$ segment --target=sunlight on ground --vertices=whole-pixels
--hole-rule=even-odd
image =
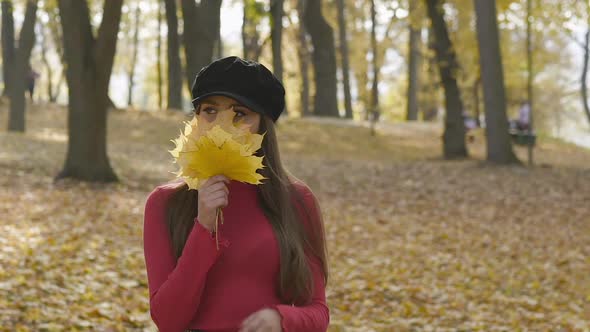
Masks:
[[[37,130],[29,135],[40,140],[43,140],[55,142],[67,142],[68,137],[65,133],[61,132],[56,132],[48,128],[42,128],[39,130]]]

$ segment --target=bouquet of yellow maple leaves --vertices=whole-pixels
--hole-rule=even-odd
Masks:
[[[217,175],[224,175],[231,180],[254,184],[260,184],[264,177],[256,171],[263,168],[262,158],[254,155],[260,148],[264,135],[251,133],[248,124],[233,123],[234,112],[219,112],[213,122],[198,121],[196,116],[189,122],[185,121],[185,128],[178,138],[172,141],[176,145],[175,149],[169,151],[174,158],[174,162],[179,165],[179,171],[173,173],[185,180],[190,189],[199,189],[208,178]],[[218,220],[220,216],[223,224],[223,214],[219,207],[216,214],[215,232],[217,236]],[[218,248],[218,240],[216,236],[216,243]]]

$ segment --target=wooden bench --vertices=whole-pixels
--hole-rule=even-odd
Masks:
[[[536,142],[536,135],[533,133],[527,130],[509,129],[509,133],[511,137],[514,144],[519,145],[528,145],[535,146]]]

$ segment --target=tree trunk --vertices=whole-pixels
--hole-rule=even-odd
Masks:
[[[37,1],[29,0],[26,5],[25,18],[20,33],[18,47],[15,51],[14,68],[8,71],[12,74],[11,81],[12,83],[9,91],[10,101],[10,108],[8,128],[9,131],[16,131],[25,132],[25,111],[26,107],[25,98],[25,92],[30,71],[29,62],[32,49],[35,43],[35,37],[34,30],[36,19]]]
[[[338,12],[338,19],[340,48],[340,53],[342,61],[342,67],[341,65],[344,94],[345,118],[352,119],[353,115],[352,106],[352,101],[350,83],[350,71],[349,56],[347,34],[346,11],[344,0],[338,0],[336,1]]]
[[[178,32],[178,23],[176,1],[174,0],[165,0],[166,12],[166,17],[168,29],[167,44],[168,72],[168,94],[167,109],[182,109],[182,67],[179,53],[180,43]]]
[[[304,24],[311,37],[313,46],[313,59],[315,87],[316,85],[314,100],[314,114],[318,116],[324,116],[339,117],[337,98],[336,65],[333,31],[323,16],[321,9],[322,5],[320,0],[314,0],[312,1],[307,1],[304,12]]]
[[[223,41],[221,37],[221,33],[220,29],[217,29],[217,36],[214,48],[214,59],[219,59],[223,57]]]
[[[437,75],[437,64],[436,55],[432,56],[429,55],[425,60],[427,65],[426,74],[427,79],[421,87],[422,94],[425,96],[423,100],[424,106],[422,116],[423,121],[435,121],[437,116],[439,103],[438,98],[439,78]],[[432,26],[427,29],[427,41],[428,49],[435,53],[436,53],[436,43]]]
[[[369,112],[367,110],[370,106],[371,101],[370,98],[370,90],[368,87],[369,81],[369,77],[368,73],[370,68],[369,63],[366,58],[361,59],[357,59],[360,63],[357,70],[352,72],[355,77],[356,87],[358,98],[358,100],[362,102],[363,108],[364,110],[362,114],[364,120],[369,120],[368,116]],[[366,33],[363,31],[363,35]]]
[[[406,120],[410,121],[414,121],[418,120],[418,95],[420,71],[419,73],[421,55],[420,48],[421,34],[421,30],[419,27],[416,11],[416,1],[409,1],[409,7],[410,11],[409,16],[409,39],[408,62],[408,77],[407,100],[407,109]]]
[[[3,96],[8,96],[10,88],[12,82],[10,80],[13,75],[10,71],[14,68],[15,44],[15,32],[14,25],[12,1],[7,0],[3,0],[1,4],[2,10],[2,28],[1,36],[2,40],[3,72],[4,87]]]
[[[52,97],[54,95],[53,88],[53,70],[51,65],[47,57],[48,50],[47,45],[47,37],[45,29],[45,25],[42,25],[39,30],[41,39],[40,46],[41,44],[41,59],[45,67],[47,74],[47,95],[50,102],[53,102]]]
[[[261,42],[260,39],[259,23],[263,16],[267,15],[266,11],[262,4],[253,0],[243,0],[243,8],[242,35],[243,57],[250,60],[258,61],[264,45],[267,41]]]
[[[194,80],[198,72],[212,61],[215,43],[219,35],[220,23],[220,9],[222,0],[203,0],[197,5],[194,0],[181,0],[184,23],[184,29],[183,38],[185,47],[186,63],[186,78],[188,82],[188,88],[191,89]]]
[[[299,19],[298,40],[299,42],[298,53],[301,75],[301,85],[300,96],[301,112],[302,116],[306,116],[310,114],[309,103],[309,50],[305,28],[303,21],[303,15],[305,10],[306,0],[298,0],[298,15]]]
[[[590,53],[590,4],[586,0],[587,22],[587,31],[585,35],[584,49],[583,68],[581,78],[581,91],[582,99],[584,110],[589,122],[590,122],[590,107],[588,101],[588,96],[587,79],[589,63]]]
[[[135,17],[134,27],[133,44],[133,52],[129,72],[128,98],[127,104],[130,108],[133,104],[133,93],[135,73],[135,69],[137,61],[139,45],[139,22],[141,13],[139,4],[136,4]]]
[[[243,57],[246,59],[252,59],[251,54],[253,54],[252,46],[251,41],[250,33],[249,4],[249,0],[243,0],[243,16],[241,29]]]
[[[444,20],[444,15],[441,1],[437,0],[427,0],[428,14],[432,23],[432,31],[434,34],[434,44],[441,80],[444,88],[445,96],[445,127],[443,137],[443,154],[446,159],[451,159],[464,158],[468,156],[465,139],[465,129],[462,116],[463,104],[455,75],[458,69],[458,65],[455,52],[448,34],[447,26]]]
[[[500,50],[496,8],[495,2],[484,0],[475,0],[476,22],[476,26],[479,49],[486,120],[487,152],[487,160],[496,163],[505,164],[519,162],[513,152],[508,130],[508,122],[506,112],[506,106],[503,70]]]
[[[590,107],[588,102],[588,98],[587,77],[589,64],[590,52],[590,26],[585,35],[585,37],[583,67],[581,79],[581,92],[584,110],[587,116],[589,123],[590,121]]]
[[[69,90],[68,119],[68,130],[69,136],[67,154],[63,170],[57,175],[56,179],[71,177],[88,181],[97,181],[106,182],[117,181],[117,177],[111,167],[108,159],[106,145],[107,123],[108,89],[115,53],[123,0],[113,0],[105,1],[102,20],[96,40],[93,36],[88,7],[86,1],[74,0],[59,0],[59,8],[64,40],[64,54],[67,65],[66,73]]]
[[[63,69],[60,73],[59,79],[55,87],[54,93],[51,97],[50,95],[50,102],[56,102],[58,97],[59,97],[65,76],[64,70]]]
[[[477,127],[481,127],[480,114],[481,116],[480,107],[480,99],[479,92],[481,81],[480,77],[478,77],[475,82],[473,87],[474,105],[475,120],[477,125]]]
[[[372,112],[372,116],[370,118],[372,123],[376,121],[378,114],[380,114],[378,85],[379,83],[379,67],[378,60],[379,54],[377,46],[376,31],[376,24],[377,26],[376,17],[375,0],[370,0],[371,10],[371,44],[373,80],[372,79],[371,98],[371,102],[370,111]]]
[[[59,79],[57,83],[55,88],[54,93],[50,98],[50,102],[55,102],[59,96],[61,91],[61,88],[66,77],[66,68],[63,47],[63,39],[62,32],[60,27],[59,18],[59,11],[56,4],[51,4],[45,3],[45,10],[49,16],[49,21],[45,24],[48,26],[51,37],[56,51],[59,56],[62,67],[61,67]]]
[[[282,40],[282,34],[283,26],[282,28],[283,8],[283,0],[271,0],[271,37],[272,43],[273,65],[273,73],[282,83],[283,79],[282,46],[281,48]]]
[[[534,107],[533,84],[534,79],[533,64],[532,36],[532,29],[531,25],[532,21],[532,0],[527,0],[527,67],[527,89],[529,108],[529,132],[532,132],[534,127],[533,117],[534,113]],[[527,146],[528,156],[528,160],[529,166],[533,166],[533,146],[530,142]]]
[[[277,77],[279,81],[283,82],[283,73],[282,50],[282,41],[283,27],[282,23],[283,15],[283,0],[271,0],[271,5],[270,9],[271,13],[271,36],[272,44],[273,66],[273,74]],[[287,108],[285,105],[285,110],[281,116],[287,115]]]
[[[249,4],[248,0],[244,0],[243,3],[243,11],[241,31],[242,40],[242,44],[243,58],[248,59],[250,59],[251,49],[249,41],[250,41],[248,31],[249,24],[248,9],[248,4]]]
[[[156,60],[157,72],[157,82],[158,104],[158,110],[161,110],[163,107],[162,83],[162,77],[161,60],[162,56],[161,52],[162,42],[161,34],[162,18],[161,2],[158,2],[158,8],[157,6],[158,11],[157,18],[157,42],[156,53],[157,53],[156,57],[157,61]]]

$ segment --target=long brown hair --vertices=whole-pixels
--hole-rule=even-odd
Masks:
[[[295,188],[294,183],[300,181],[293,176],[283,167],[280,157],[274,122],[268,117],[261,114],[260,120],[259,133],[267,132],[257,155],[264,156],[263,163],[265,167],[261,170],[261,174],[266,178],[261,185],[257,185],[258,201],[260,206],[271,225],[278,243],[280,251],[280,274],[279,283],[275,286],[282,303],[302,305],[310,302],[314,288],[312,275],[307,261],[306,254],[315,256],[320,262],[324,275],[324,283],[328,282],[327,250],[325,242],[325,233],[320,206],[314,198],[314,206],[318,214],[312,217],[310,207],[305,202],[301,192]],[[185,243],[194,223],[194,219],[198,214],[197,208],[198,192],[194,190],[189,190],[187,184],[182,182],[171,196],[168,202],[167,213],[167,222],[169,234],[176,259],[181,256]]]

